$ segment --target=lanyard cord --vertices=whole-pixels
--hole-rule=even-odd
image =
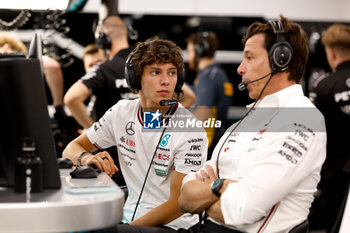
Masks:
[[[217,174],[218,178],[220,178],[219,171],[219,159],[221,152],[221,151],[223,147],[227,141],[228,139],[231,135],[237,128],[241,123],[249,114],[254,108],[258,102],[258,101],[261,97],[265,89],[270,81],[272,77],[275,73],[276,72],[271,72],[270,76],[268,80],[261,91],[258,97],[254,102],[254,103],[250,109],[247,112],[238,122],[236,125],[230,132],[223,143],[222,144],[218,153],[217,159],[216,162],[216,166]]]
[[[154,152],[150,163],[144,180],[139,196],[135,207],[131,221],[133,221],[139,204],[142,194],[143,193],[146,182],[154,159],[159,145],[161,142],[163,136],[166,129],[166,127],[165,126],[160,137],[157,145]]]

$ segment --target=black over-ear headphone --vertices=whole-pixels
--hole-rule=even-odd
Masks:
[[[95,37],[95,42],[97,46],[101,49],[106,50],[111,48],[112,44],[111,40],[108,34],[109,33],[103,32],[99,32],[97,37]]]
[[[195,53],[197,57],[201,58],[206,56],[209,52],[210,48],[210,45],[207,39],[209,34],[207,33],[209,32],[202,32],[200,38],[199,42],[194,44],[195,49]]]
[[[284,33],[284,28],[282,22],[279,20],[269,20],[268,23],[272,28],[274,32],[277,36],[276,42],[274,43],[269,51],[269,58],[272,72],[281,72],[285,71],[288,67],[290,63],[292,58],[293,52],[292,46],[285,40],[283,35]]]
[[[133,63],[130,63],[130,62],[135,54],[138,50],[138,48],[135,48],[129,55],[126,61],[124,73],[125,78],[129,87],[132,91],[137,91],[141,90],[141,77],[137,74],[136,69]],[[177,81],[174,92],[178,94],[182,93],[182,87],[184,83],[185,79],[185,74],[184,69],[180,74],[178,74]],[[143,46],[140,47],[140,49],[145,49],[145,52],[146,51],[149,45],[155,41],[146,41]],[[169,45],[165,44],[163,44],[167,46]],[[164,43],[158,42],[162,44]]]

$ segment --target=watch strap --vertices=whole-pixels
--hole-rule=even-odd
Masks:
[[[211,189],[213,193],[214,194],[218,197],[222,196],[221,195],[220,192],[219,192],[223,184],[224,179],[221,179],[220,178],[216,179],[213,183],[212,182]]]
[[[81,153],[77,159],[78,165],[81,166],[82,166],[81,161],[84,156],[88,154],[92,154],[92,153],[88,151],[85,151]]]

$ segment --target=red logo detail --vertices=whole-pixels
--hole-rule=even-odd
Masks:
[[[160,160],[164,160],[168,161],[170,159],[170,155],[163,154],[159,153],[157,153],[155,157]]]
[[[259,131],[258,134],[258,135],[262,135],[265,131],[266,132],[267,129],[266,128],[264,129]]]
[[[224,150],[224,152],[227,152],[229,149],[229,147],[226,147]]]
[[[136,145],[135,141],[128,139],[126,140],[126,144],[130,146],[135,147]]]

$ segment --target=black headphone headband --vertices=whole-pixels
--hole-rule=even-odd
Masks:
[[[269,51],[269,58],[272,72],[282,72],[289,68],[288,67],[290,63],[292,58],[293,52],[292,46],[284,39],[284,35],[283,34],[285,33],[283,25],[281,21],[279,20],[269,20],[268,23],[272,28],[277,37],[276,42],[274,43]]]
[[[129,55],[126,61],[124,72],[124,75],[126,80],[129,87],[132,91],[137,91],[141,90],[141,77],[137,74],[136,69],[134,65],[131,61],[133,57],[140,49],[147,50],[149,45],[154,42],[156,41],[152,40],[151,41],[147,41],[143,43],[143,45],[138,48],[135,48]],[[185,77],[185,73],[183,69],[182,71],[179,75],[178,73],[177,82],[175,88],[175,93],[180,94],[182,91],[182,87],[184,83]],[[168,46],[168,45],[159,41],[162,45]]]
[[[104,30],[102,33],[101,31],[97,32],[95,31],[95,42],[99,48],[104,49],[102,50],[107,50],[111,49],[112,44],[110,36],[108,34],[107,30]],[[126,24],[127,26],[128,32],[128,36],[129,40],[134,41],[136,41],[138,38],[138,32],[133,28],[131,24]],[[100,26],[103,25],[103,21],[99,23]],[[98,26],[94,26],[96,30]]]

